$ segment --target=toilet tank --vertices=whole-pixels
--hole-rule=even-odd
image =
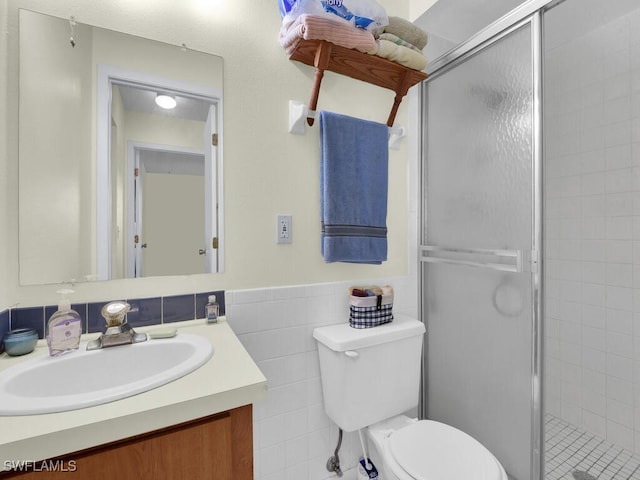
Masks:
[[[317,341],[325,410],[328,416],[341,428],[348,433],[405,412],[418,405],[422,346],[425,329],[423,322],[395,313],[393,322],[367,329],[357,329],[350,327],[347,323],[316,328],[312,334]]]

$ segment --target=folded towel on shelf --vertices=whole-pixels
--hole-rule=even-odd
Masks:
[[[279,35],[279,44],[290,54],[301,40],[325,40],[343,47],[358,50],[365,53],[374,52],[377,48],[375,39],[369,31],[357,28],[350,23],[334,15],[320,15],[304,14],[293,19],[285,17]]]
[[[399,17],[389,16],[389,23],[384,27],[383,32],[385,32],[393,34],[421,50],[426,46],[428,39],[427,34],[417,26],[407,20],[403,19]]]
[[[377,40],[378,48],[375,54],[379,56],[395,62],[409,68],[417,70],[423,70],[427,64],[427,59],[421,52],[399,45],[387,40]]]
[[[417,47],[395,35],[388,33],[383,33],[378,36],[378,39],[385,40],[392,42],[392,43],[406,47],[416,51],[422,52],[422,50],[417,48]]]
[[[321,219],[322,223],[321,248],[325,262],[340,262],[378,264],[387,259],[387,230],[386,225],[388,181],[388,127],[383,124],[329,112],[320,111],[321,173],[320,198]]]

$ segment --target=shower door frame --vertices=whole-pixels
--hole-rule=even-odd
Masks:
[[[542,13],[565,0],[529,0],[450,51],[435,60],[427,69],[430,76],[421,86],[420,94],[421,116],[421,146],[419,172],[420,183],[421,215],[420,247],[427,245],[426,232],[426,211],[425,172],[423,166],[425,161],[427,136],[426,129],[427,107],[424,100],[426,87],[431,80],[452,69],[477,53],[525,25],[530,23],[531,39],[533,101],[532,110],[532,229],[530,269],[531,275],[531,325],[532,329],[531,388],[532,409],[531,414],[531,480],[544,480],[544,433],[542,396],[543,344],[542,318],[543,306],[542,280],[543,276],[542,253],[542,164],[543,160],[542,129],[542,90],[543,34]],[[427,264],[419,257],[419,304],[420,316],[428,328],[424,292],[424,270]],[[428,410],[427,399],[428,378],[423,374],[420,408],[421,417],[426,419]],[[425,341],[422,371],[427,372],[428,345]]]

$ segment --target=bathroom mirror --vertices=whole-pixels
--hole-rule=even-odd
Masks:
[[[223,60],[219,57],[177,46],[86,25],[73,18],[64,19],[20,9],[19,17],[19,201],[20,283],[25,285],[218,272],[222,270],[222,207],[222,158],[221,153]],[[162,94],[176,104],[168,110],[155,102]]]

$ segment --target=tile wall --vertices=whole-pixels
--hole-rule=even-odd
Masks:
[[[344,282],[265,289],[227,291],[226,298],[228,322],[268,380],[268,398],[254,406],[254,418],[255,480],[320,480],[336,477],[326,470],[327,459],[332,456],[338,439],[338,429],[324,413],[317,349],[312,333],[316,326],[340,323],[348,321],[348,303],[347,288],[354,283]],[[417,287],[413,276],[374,280],[368,283],[393,285],[395,290],[394,311],[417,316]],[[361,455],[357,434],[345,434],[339,457],[344,469],[354,466]]]
[[[640,27],[640,13],[635,12],[546,52],[545,57],[545,241],[545,339],[546,411],[624,448],[640,453]]]

